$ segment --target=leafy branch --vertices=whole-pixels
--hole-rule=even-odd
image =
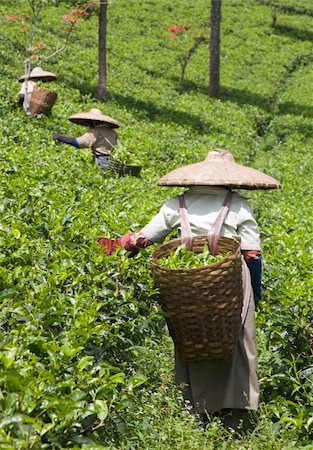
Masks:
[[[181,69],[181,74],[180,79],[181,83],[184,80],[185,72],[187,66],[192,56],[196,51],[201,44],[202,43],[206,42],[208,40],[203,36],[197,36],[196,38],[195,36],[195,41],[191,48],[184,54],[182,56],[180,59]]]
[[[202,35],[193,37],[194,41],[191,47],[186,52],[182,54],[182,56],[178,58],[180,63],[181,68],[180,81],[182,82],[184,79],[187,66],[190,61],[193,54],[194,54],[201,44],[207,42],[207,38]],[[173,39],[177,39],[177,38],[181,39],[191,27],[188,25],[176,25],[168,27],[168,31],[170,31],[169,38]]]

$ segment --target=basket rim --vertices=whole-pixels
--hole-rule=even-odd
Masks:
[[[57,93],[53,91],[52,90],[42,86],[38,86],[37,83],[34,87],[33,93],[35,91],[37,91],[39,94],[40,90],[42,92],[51,93],[57,95]]]
[[[229,240],[237,244],[237,248],[233,253],[222,260],[214,263],[209,264],[205,266],[202,266],[190,268],[181,268],[175,269],[166,267],[161,265],[157,263],[158,258],[155,255],[160,249],[173,244],[179,243],[179,245],[182,243],[181,238],[174,239],[156,248],[150,256],[149,260],[151,265],[161,270],[174,273],[174,272],[181,273],[185,272],[191,273],[189,272],[203,271],[220,266],[222,262],[237,259],[238,255],[240,251],[240,243],[236,239],[229,237],[223,236],[219,236],[219,240],[221,238]],[[195,241],[198,238],[205,238],[207,241],[207,235],[200,235],[192,237]]]

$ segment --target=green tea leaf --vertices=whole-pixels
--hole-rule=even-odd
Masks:
[[[227,252],[221,255],[211,255],[209,251],[208,245],[204,245],[202,253],[195,253],[195,252],[186,250],[186,246],[182,243],[176,250],[171,252],[168,256],[158,259],[158,264],[171,269],[184,269],[202,267],[221,261],[229,256],[230,256],[231,252]]]

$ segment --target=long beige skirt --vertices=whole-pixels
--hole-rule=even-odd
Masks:
[[[185,400],[189,402],[193,413],[217,412],[222,409],[228,408],[235,409],[245,409],[256,410],[258,407],[259,389],[257,373],[257,356],[255,314],[253,295],[250,299],[249,306],[244,324],[241,329],[236,349],[231,359],[227,360],[218,360],[194,362],[183,362],[176,349],[175,356],[175,361],[176,383],[181,389]]]

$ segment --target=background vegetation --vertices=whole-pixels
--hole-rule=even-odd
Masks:
[[[65,51],[41,66],[58,74],[58,80],[48,86],[59,94],[51,117],[40,116],[29,118],[15,106],[19,84],[16,79],[23,74],[27,39],[14,22],[6,20],[5,15],[28,14],[27,0],[12,0],[0,4],[0,93],[1,159],[0,290],[0,449],[82,448],[87,449],[311,449],[313,413],[312,314],[312,241],[313,51],[312,42],[313,8],[310,0],[259,1],[255,0],[224,0],[222,26],[221,99],[216,101],[208,97],[208,46],[200,45],[187,66],[184,82],[180,82],[180,57],[192,44],[195,34],[209,35],[209,1],[111,0],[108,11],[108,101],[101,105],[94,100],[97,82],[97,15],[93,15],[77,27]],[[283,190],[270,192],[244,192],[254,208],[262,233],[264,265],[264,289],[257,313],[261,405],[252,431],[242,436],[230,435],[215,421],[205,429],[190,414],[174,384],[173,373],[173,350],[158,305],[148,262],[152,247],[132,259],[123,254],[105,258],[94,241],[101,235],[113,237],[141,227],[158,211],[163,201],[177,190],[156,187],[157,177],[176,167],[203,159],[208,150],[218,147],[232,151],[237,161],[264,171],[282,181]],[[121,122],[120,137],[123,144],[143,165],[141,178],[103,174],[92,161],[90,151],[55,144],[51,137],[53,130],[79,136],[84,129],[67,121],[70,114],[98,107]],[[61,18],[75,3],[69,0],[47,1],[35,38],[54,49],[62,38],[60,31]],[[168,26],[187,23],[190,27],[183,40],[169,38]]]

